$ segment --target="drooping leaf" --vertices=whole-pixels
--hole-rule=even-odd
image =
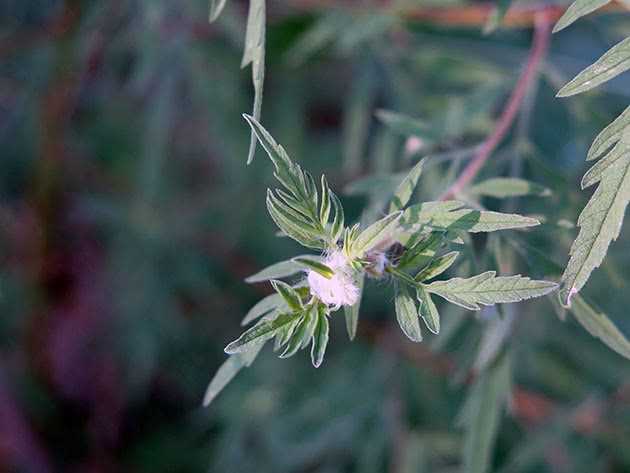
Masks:
[[[535,183],[519,178],[493,178],[484,181],[471,187],[469,191],[471,194],[499,198],[504,198],[522,196],[528,195],[545,196],[551,195],[551,191],[544,187]]]
[[[564,285],[561,294],[563,303],[568,306],[573,295],[580,291],[588,279],[592,271],[601,264],[612,241],[616,240],[620,232],[626,208],[630,200],[630,147],[624,155],[608,166],[599,177],[599,184],[597,189],[578,218],[579,233],[570,250],[570,258],[562,277]]]
[[[418,342],[422,341],[422,337],[418,312],[415,302],[405,284],[401,284],[398,289],[395,296],[395,308],[397,320],[404,334],[411,340],[415,342]]]
[[[463,204],[457,201],[445,201],[443,202],[427,202],[410,206],[405,210],[402,220],[404,226],[414,228],[419,228],[426,226],[439,230],[456,230],[472,232],[489,232],[498,230],[522,228],[538,225],[539,221],[533,218],[514,214],[466,209],[460,209]]]
[[[260,120],[262,104],[263,89],[265,66],[265,57],[266,11],[265,0],[250,0],[249,6],[245,42],[245,46],[241,66],[243,68],[252,63],[252,80],[254,88],[254,102],[252,115],[256,120]],[[250,140],[250,145],[248,153],[247,164],[251,163],[255,154],[256,144],[256,138],[253,131]]]
[[[205,393],[202,406],[207,407],[225,387],[236,375],[243,368],[248,367],[252,364],[264,345],[264,343],[252,344],[248,350],[231,355],[219,368],[209,384]]]
[[[432,300],[430,295],[423,286],[417,286],[416,291],[417,298],[420,304],[419,307],[419,313],[428,329],[434,334],[438,334],[440,330],[440,317],[437,308]]]
[[[274,336],[277,331],[288,325],[293,323],[296,319],[300,317],[301,313],[284,313],[271,320],[262,320],[245,332],[236,340],[227,345],[224,350],[227,354],[241,353],[250,349],[254,343],[262,342]]]
[[[227,0],[210,0],[209,5],[209,22],[211,23],[215,21],[219,17],[225,6]]]
[[[294,311],[300,311],[303,307],[300,295],[295,289],[286,283],[282,281],[278,280],[271,280],[271,283],[274,289],[284,300],[289,308]]]
[[[619,330],[605,314],[597,311],[582,298],[579,295],[574,297],[571,307],[571,311],[579,323],[592,335],[600,340],[613,350],[626,358],[630,359],[630,342]]]
[[[447,300],[470,310],[480,310],[480,304],[487,306],[499,303],[510,303],[541,296],[549,293],[557,288],[557,284],[548,281],[534,280],[518,275],[503,277],[496,277],[496,271],[488,271],[470,278],[455,278],[445,281],[437,281],[425,286],[428,292],[437,294]]]
[[[360,293],[359,297],[356,303],[352,306],[344,306],[344,313],[346,325],[347,332],[350,340],[354,340],[357,331],[358,323],[359,312],[360,308],[365,277],[362,272],[360,276],[359,276],[357,285],[359,289]]]
[[[406,206],[413,194],[422,171],[425,159],[421,159],[416,165],[415,164],[399,185],[395,192],[390,205],[389,210],[390,213],[401,210]]]
[[[466,473],[487,473],[490,468],[493,449],[499,426],[501,413],[508,398],[511,387],[511,366],[508,356],[504,355],[497,363],[481,374],[472,389],[467,404],[466,432],[464,440],[463,462],[462,471]]]
[[[557,97],[568,97],[591,89],[615,77],[630,68],[630,37],[623,40],[608,51],[593,64],[582,71],[559,91]]]
[[[322,363],[329,339],[329,322],[325,311],[320,307],[318,315],[318,321],[314,332],[311,353],[311,357],[312,363],[315,368],[318,368]]]
[[[414,279],[419,282],[427,281],[438,276],[448,269],[455,261],[459,254],[457,251],[453,251],[435,259],[419,272],[415,275]]]
[[[570,25],[578,19],[592,12],[609,3],[611,0],[576,0],[570,5],[556,24],[553,29],[553,33],[558,32]]]

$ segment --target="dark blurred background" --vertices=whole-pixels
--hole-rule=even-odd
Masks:
[[[251,70],[240,70],[248,2],[231,0],[217,22],[208,24],[208,0],[4,0],[0,1],[0,472],[383,472],[458,471],[463,440],[457,417],[467,396],[468,372],[480,355],[479,343],[496,313],[475,315],[441,304],[444,331],[417,346],[404,341],[395,324],[388,283],[375,284],[364,301],[357,340],[349,344],[341,316],[333,321],[332,342],[323,366],[316,371],[303,354],[283,361],[267,350],[206,409],[200,407],[206,385],[224,358],[223,347],[240,333],[239,322],[250,306],[271,291],[267,284],[247,285],[242,279],[274,262],[303,252],[295,243],[278,237],[264,206],[264,188],[273,185],[272,167],[260,149],[252,166],[245,166],[250,134],[240,114],[252,110]],[[451,159],[463,159],[490,132],[526,58],[531,40],[531,24],[482,35],[483,23],[465,26],[396,15],[393,2],[268,1],[267,70],[262,122],[299,162],[315,174],[324,172],[342,197],[350,220],[358,217],[369,201],[349,185],[355,178],[401,172],[423,154],[373,117],[382,107],[425,119],[432,127],[422,146],[440,156],[421,183],[423,198],[437,199]],[[493,472],[630,472],[630,369],[627,362],[570,321],[562,323],[549,300],[518,306],[510,346],[514,346],[513,394],[496,443]],[[495,156],[486,177],[507,173],[517,154],[519,174],[554,190],[550,201],[528,198],[517,201],[518,212],[542,214],[560,224],[526,235],[532,250],[563,264],[575,231],[571,227],[588,196],[578,190],[586,150],[594,135],[628,104],[630,85],[627,75],[611,82],[599,92],[562,101],[553,98],[558,88],[630,30],[628,14],[608,13],[583,20],[554,38],[536,87],[525,103],[527,113]],[[627,229],[587,290],[625,333],[630,333]],[[401,2],[405,7],[448,6],[465,12],[476,1]],[[517,270],[538,277],[537,270],[516,262]]]

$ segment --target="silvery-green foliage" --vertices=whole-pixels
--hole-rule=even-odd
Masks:
[[[356,335],[360,303],[365,277],[395,279],[394,311],[402,332],[413,342],[422,342],[421,319],[432,334],[440,332],[440,316],[432,294],[471,310],[479,310],[481,305],[515,302],[547,294],[557,288],[554,282],[532,280],[519,276],[497,277],[493,270],[466,279],[459,277],[433,282],[428,281],[441,276],[453,266],[460,252],[447,249],[465,244],[458,232],[489,232],[530,227],[538,224],[537,220],[515,214],[469,209],[460,201],[427,202],[409,205],[422,173],[424,160],[412,167],[396,188],[390,201],[383,204],[390,212],[363,228],[359,223],[346,227],[342,205],[322,175],[319,190],[312,176],[289,158],[285,150],[255,118],[245,114],[246,119],[274,166],[276,178],[284,189],[268,190],[267,205],[270,215],[282,232],[306,247],[323,251],[322,255],[304,255],[275,264],[248,278],[248,282],[270,281],[276,293],[263,299],[249,311],[243,322],[261,319],[225,348],[225,352],[233,356],[256,352],[267,341],[275,338],[274,349],[285,359],[310,345],[312,365],[319,367],[323,360],[329,337],[329,317],[343,306],[350,340]],[[212,397],[250,358],[240,358],[224,366],[213,382]],[[308,276],[293,283],[272,279],[295,277],[301,270]],[[335,298],[334,291],[342,291],[343,297]]]
[[[627,206],[630,201],[630,108],[626,108],[624,112],[601,132],[594,141],[587,155],[587,161],[600,160],[584,174],[581,185],[583,189],[597,183],[598,187],[581,213],[577,221],[579,232],[571,247],[569,260],[562,276],[561,300],[563,305],[570,306],[571,300],[587,282],[593,270],[600,266],[606,256],[609,246],[619,235]],[[630,68],[630,38],[626,38],[614,46],[593,64],[581,72],[558,92],[558,97],[566,97],[590,90],[622,73]],[[559,31],[581,17],[610,2],[599,0],[577,0],[569,8],[555,26],[554,32]]]

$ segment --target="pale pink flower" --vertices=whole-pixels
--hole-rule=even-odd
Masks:
[[[360,295],[360,291],[356,277],[356,272],[350,265],[342,251],[333,251],[323,260],[323,264],[329,267],[335,274],[329,279],[314,271],[310,270],[307,273],[307,279],[312,294],[318,298],[325,304],[331,306],[333,310],[337,310],[342,306],[352,306],[357,302]]]

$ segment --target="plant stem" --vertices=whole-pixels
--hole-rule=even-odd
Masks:
[[[494,130],[480,146],[475,156],[469,163],[457,179],[441,197],[440,200],[447,200],[459,194],[477,175],[489,157],[505,136],[511,127],[523,103],[527,92],[535,80],[540,65],[549,45],[551,29],[551,23],[547,15],[544,11],[536,16],[533,42],[526,65],[501,114]]]

